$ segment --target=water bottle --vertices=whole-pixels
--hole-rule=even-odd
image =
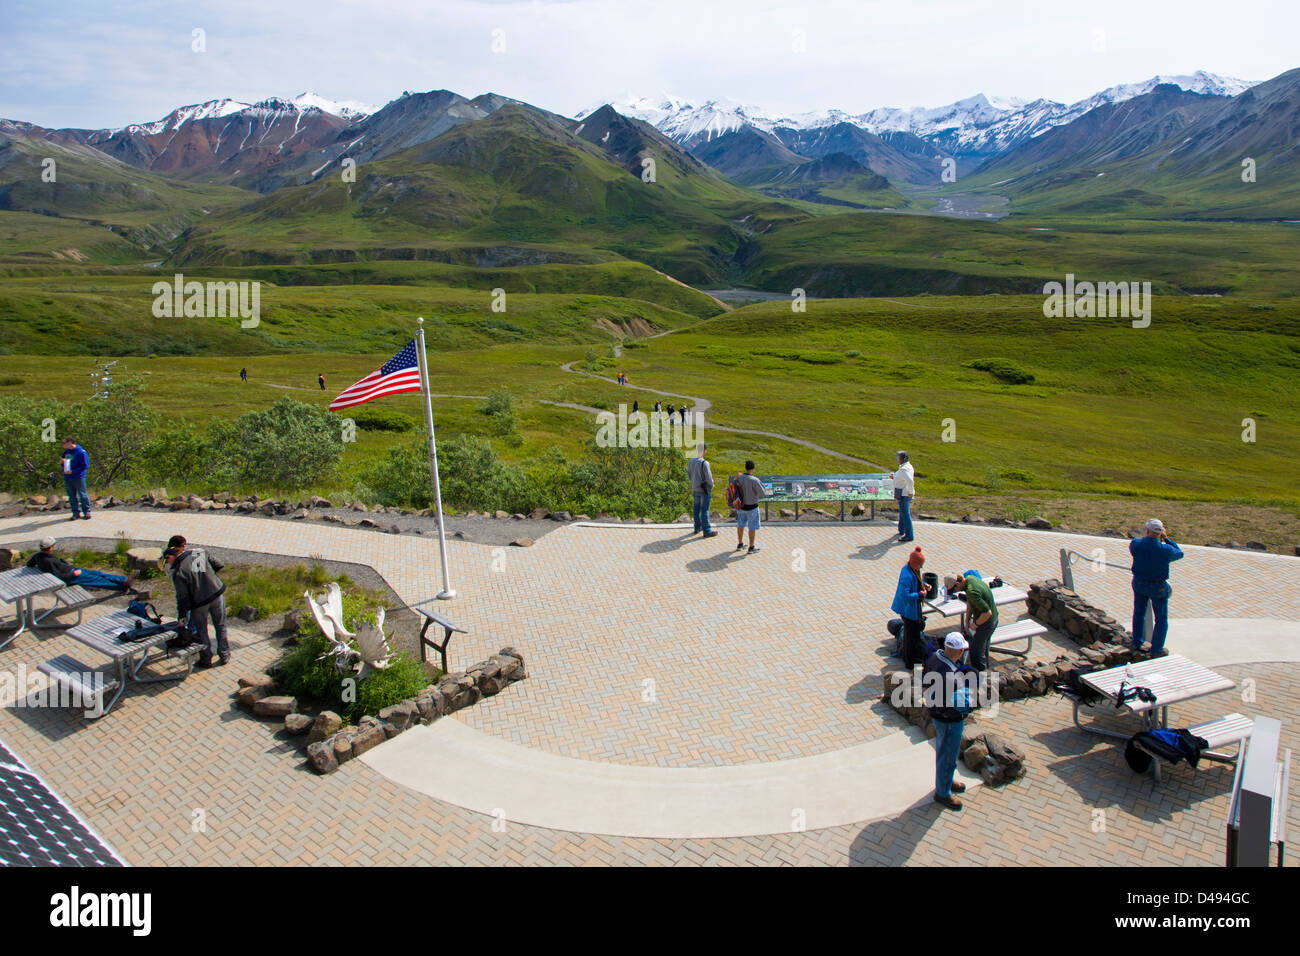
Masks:
[[[1131,683],[1134,679],[1135,676],[1130,663],[1126,663],[1124,673],[1125,677],[1125,681]]]
[[[942,603],[946,601],[948,596],[948,590],[946,585],[941,585],[939,592],[939,603]]]

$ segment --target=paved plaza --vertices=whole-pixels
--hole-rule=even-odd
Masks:
[[[510,644],[523,652],[530,678],[475,706],[394,739],[326,778],[310,772],[297,741],[235,707],[234,680],[278,659],[281,642],[234,630],[234,666],[196,673],[182,684],[133,688],[105,720],[0,701],[0,737],[132,864],[423,863],[1221,864],[1230,767],[1172,768],[1158,786],[1128,769],[1118,746],[1075,730],[1067,703],[1055,695],[1008,703],[987,723],[1027,753],[1027,776],[999,790],[973,785],[962,814],[945,813],[931,803],[933,747],[879,701],[889,648],[883,627],[907,545],[893,544],[883,521],[764,526],[758,555],[735,553],[732,529],[706,542],[677,526],[567,525],[526,548],[496,548],[450,539],[448,545],[458,599],[439,608],[467,631],[452,642],[451,667],[464,667]],[[1175,721],[1182,727],[1232,710],[1281,718],[1286,746],[1296,747],[1300,703],[1300,559],[1189,546],[1175,569],[1170,646],[1240,683],[1242,690],[1181,705]],[[432,597],[438,582],[437,541],[308,522],[280,522],[245,516],[112,510],[77,525],[78,536],[160,541],[179,531],[196,544],[369,565],[408,603]],[[917,537],[934,572],[977,569],[1018,586],[1059,575],[1059,548],[1106,549],[1108,561],[1127,563],[1126,541],[1091,536],[918,522]],[[1124,622],[1131,608],[1127,573],[1075,567],[1077,590]],[[57,630],[22,634],[0,654],[5,670],[85,650]],[[0,544],[25,547],[66,522],[31,515],[0,520]],[[1032,659],[1050,659],[1072,645],[1051,632],[1036,642]],[[628,809],[668,802],[654,813]]]

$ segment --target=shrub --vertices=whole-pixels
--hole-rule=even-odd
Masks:
[[[419,425],[415,419],[402,413],[380,408],[366,408],[342,417],[350,417],[359,429],[370,431],[403,432],[415,430]]]
[[[251,485],[267,485],[291,488],[301,488],[321,482],[333,473],[341,457],[343,446],[337,417],[317,407],[284,397],[268,409],[248,413],[231,422],[215,422],[210,431],[213,456],[212,473]]]
[[[513,406],[513,397],[506,387],[491,389],[487,404],[479,410],[491,419],[494,433],[503,436],[511,435],[516,431],[517,423],[515,412]]]
[[[1035,375],[1011,360],[1003,358],[985,358],[973,360],[963,363],[965,367],[988,372],[1000,381],[1010,384],[1031,384],[1036,380]]]
[[[847,351],[844,353],[846,357],[851,359],[860,357],[862,353],[859,350],[853,349]]]
[[[1001,477],[1009,481],[1024,483],[1032,483],[1036,477],[1033,472],[1023,469],[1014,469],[1004,469],[1001,473]]]

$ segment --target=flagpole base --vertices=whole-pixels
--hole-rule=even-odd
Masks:
[[[456,598],[456,591],[453,589],[446,589],[439,592],[435,597],[439,600],[450,600]]]

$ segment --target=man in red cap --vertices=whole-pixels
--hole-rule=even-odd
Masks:
[[[907,562],[901,570],[895,596],[891,608],[903,621],[903,653],[905,665],[909,670],[925,661],[925,648],[922,636],[923,628],[922,600],[929,595],[929,586],[922,582],[920,573],[926,559],[919,544],[910,552]]]

